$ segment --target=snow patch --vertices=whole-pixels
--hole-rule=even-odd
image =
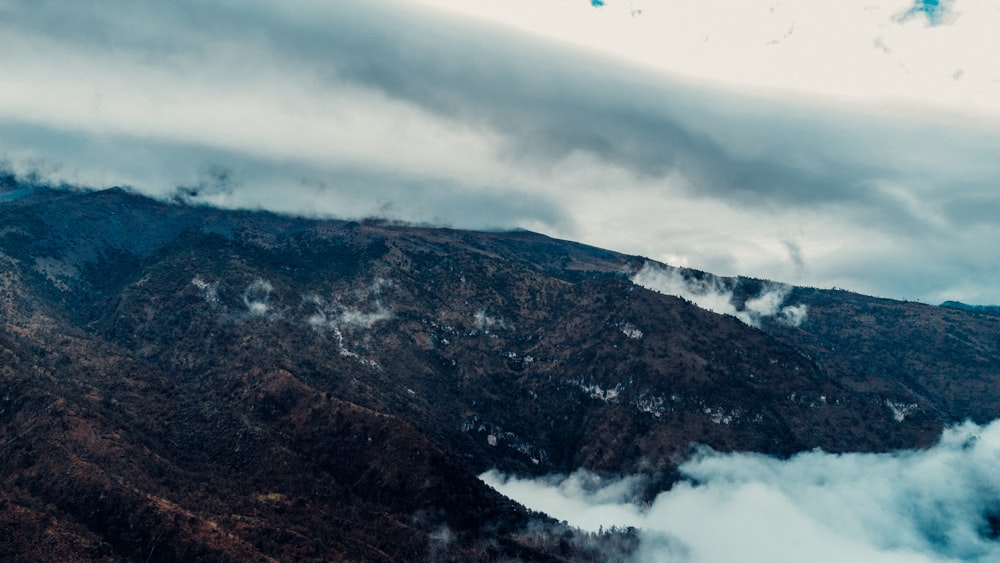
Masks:
[[[502,356],[516,362],[520,362],[524,364],[529,364],[535,361],[534,357],[530,355],[526,355],[522,356],[516,352],[512,351],[506,351],[501,353]]]
[[[622,333],[629,338],[637,340],[642,339],[644,335],[643,331],[638,328],[632,323],[627,322],[619,326]]]
[[[539,465],[548,461],[548,454],[542,449],[524,440],[512,432],[506,431],[498,425],[482,420],[477,414],[467,418],[463,423],[461,428],[462,432],[483,436],[487,444],[491,447],[497,447],[504,446],[514,450],[528,458],[535,465]]]
[[[217,307],[219,304],[218,287],[219,286],[218,282],[209,283],[205,281],[199,276],[195,276],[192,280],[191,283],[202,292],[203,297],[206,302],[213,307]]]
[[[711,421],[715,424],[729,425],[737,419],[739,418],[739,412],[735,411],[727,411],[719,407],[703,407],[703,413],[708,416]]]
[[[619,396],[625,387],[620,382],[612,388],[605,389],[596,384],[585,385],[581,385],[581,390],[587,393],[589,397],[609,403],[617,403]]]
[[[912,414],[918,409],[919,405],[916,403],[903,403],[886,399],[885,404],[891,411],[894,419],[898,422],[903,422],[906,418],[908,416]]]
[[[659,418],[669,410],[669,406],[665,398],[658,396],[646,396],[638,399],[633,403],[640,412],[644,412],[652,415],[656,418]]]

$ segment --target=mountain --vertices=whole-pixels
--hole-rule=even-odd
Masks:
[[[956,301],[945,301],[939,306],[970,311],[974,311],[988,313],[1000,313],[1000,305],[972,305]]]
[[[873,298],[844,291],[782,286],[780,302],[803,313],[794,323],[777,315],[744,318],[776,285],[761,279],[723,278],[523,231],[486,233],[383,223],[309,219],[157,201],[120,189],[97,191],[46,188],[8,175],[0,179],[0,375],[1,379],[0,558],[168,561],[225,558],[243,560],[615,560],[635,543],[631,530],[586,535],[525,509],[482,484],[476,476],[489,468],[533,476],[584,468],[599,472],[649,474],[648,495],[669,487],[693,445],[784,456],[815,448],[831,451],[883,451],[929,445],[947,424],[967,418],[988,422],[1000,408],[1000,317],[961,309]],[[643,268],[656,268],[695,288],[709,283],[728,292],[737,315],[715,314],[682,297],[652,291],[635,282]]]

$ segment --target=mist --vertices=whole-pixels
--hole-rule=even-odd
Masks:
[[[724,279],[711,275],[707,275],[697,278],[685,276],[682,270],[647,262],[631,277],[631,281],[637,285],[659,293],[683,298],[704,309],[714,312],[734,316],[749,326],[758,327],[764,318],[773,318],[782,323],[792,326],[799,326],[807,319],[807,306],[803,304],[785,304],[792,287],[784,284],[773,282],[764,283],[759,293],[738,306],[734,298],[734,289]]]
[[[701,563],[724,561],[759,562],[983,562],[1000,560],[1000,445],[1000,420],[983,427],[969,422],[947,429],[935,446],[922,450],[907,450],[881,454],[859,453],[831,454],[817,450],[782,459],[748,453],[720,453],[704,447],[679,467],[684,479],[646,505],[638,499],[643,477],[605,478],[580,470],[570,475],[527,480],[490,471],[480,478],[515,501],[587,530],[617,526],[634,526],[640,529],[640,546],[633,554],[633,561]]]

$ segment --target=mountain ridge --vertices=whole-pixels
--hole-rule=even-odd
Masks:
[[[504,558],[600,559],[630,543],[628,533],[598,540],[559,527],[494,494],[474,476],[490,468],[535,476],[578,469],[650,475],[648,495],[670,486],[692,445],[784,456],[816,448],[832,451],[885,451],[930,445],[945,425],[967,418],[986,423],[1000,409],[1000,324],[994,316],[839,291],[787,286],[783,303],[807,305],[807,318],[798,326],[763,316],[756,328],[734,316],[712,313],[683,298],[650,291],[631,281],[648,260],[521,231],[490,233],[388,224],[298,218],[257,211],[232,211],[151,200],[125,190],[69,191],[40,188],[0,202],[0,301],[6,394],[0,420],[10,440],[2,445],[8,496],[4,517],[27,539],[52,518],[66,552],[116,560],[208,557],[403,560]],[[690,281],[707,280],[731,293],[737,310],[761,295],[770,282],[660,266]],[[73,474],[79,495],[57,476]],[[325,514],[342,525],[319,522],[310,514]]]
[[[941,307],[952,308],[970,311],[994,313],[1000,312],[1000,305],[984,305],[968,304],[958,301],[949,300],[940,304]]]

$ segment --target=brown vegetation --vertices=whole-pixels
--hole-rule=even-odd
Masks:
[[[946,423],[970,416],[982,421],[994,415],[1000,400],[998,316],[798,288],[791,297],[809,307],[809,321],[797,329],[771,322],[759,329],[633,285],[626,274],[642,260],[527,233],[478,233],[366,223],[321,221],[157,203],[119,190],[89,192],[43,191],[0,205],[0,481],[0,558],[120,560],[366,560],[600,559],[627,552],[629,531],[596,537],[561,527],[497,495],[474,476],[489,468],[536,474],[577,469],[651,473],[650,487],[666,487],[692,444],[784,455],[817,447],[835,451],[887,449],[928,445]],[[737,280],[736,286],[752,293],[754,280]]]

